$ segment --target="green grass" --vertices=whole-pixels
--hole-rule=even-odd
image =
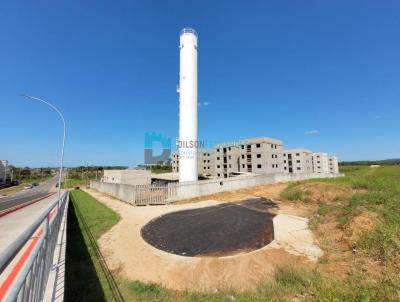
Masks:
[[[380,221],[375,230],[364,235],[357,243],[357,250],[384,263],[385,271],[375,278],[367,277],[360,267],[355,264],[350,275],[343,280],[339,280],[332,276],[326,276],[319,272],[318,267],[312,271],[304,271],[298,268],[287,266],[278,268],[274,281],[260,284],[255,290],[240,292],[232,290],[224,290],[214,293],[180,292],[169,290],[159,285],[126,280],[119,277],[114,277],[126,301],[232,301],[232,296],[235,301],[249,302],[254,301],[309,301],[400,301],[400,254],[400,166],[391,166],[372,169],[368,167],[359,166],[354,167],[348,166],[342,168],[347,176],[336,179],[320,179],[290,184],[283,195],[294,202],[307,202],[311,193],[303,192],[299,193],[295,191],[304,183],[327,182],[339,187],[346,186],[356,190],[352,196],[348,196],[335,203],[321,203],[317,209],[318,220],[312,220],[316,224],[323,220],[326,215],[335,214],[339,225],[345,224],[351,218],[364,211],[371,211],[378,214]],[[85,284],[85,292],[90,288],[92,295],[86,300],[99,301],[113,301],[111,291],[93,250],[87,236],[82,230],[82,222],[74,232],[82,235],[83,247],[79,244],[80,240],[69,235],[77,246],[78,253],[75,265],[79,279],[75,282]],[[74,206],[78,207],[93,235],[97,239],[119,221],[118,215],[81,190],[74,190],[71,194]],[[65,300],[86,301],[78,295]],[[320,266],[327,262],[328,258],[324,258],[319,262]]]
[[[75,206],[79,208],[91,232],[96,240],[104,233],[117,223],[120,219],[119,215],[113,211],[103,204],[99,202],[89,194],[81,190],[74,190],[70,192],[71,199]]]
[[[304,191],[299,188],[300,183],[302,182],[297,182],[293,183],[290,183],[286,189],[281,194],[284,199],[291,201],[302,201],[306,203],[310,201],[311,193],[310,191],[306,190]]]
[[[65,293],[66,301],[112,301],[112,292],[96,252],[96,247],[93,243],[86,229],[87,226],[95,240],[117,223],[120,218],[117,214],[88,194],[80,190],[73,190],[70,194],[71,203],[69,204],[67,235],[66,280],[66,291]]]

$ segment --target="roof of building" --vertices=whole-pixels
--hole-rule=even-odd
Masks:
[[[214,147],[218,147],[233,146],[238,147],[243,144],[265,143],[277,144],[278,145],[283,145],[283,142],[280,140],[275,139],[266,137],[258,137],[254,138],[249,138],[235,141],[224,143],[219,144]]]
[[[283,145],[283,142],[280,140],[275,139],[266,137],[259,137],[255,138],[250,138],[242,140],[242,142],[247,143],[263,143],[263,142],[275,144],[279,145]]]
[[[179,178],[179,173],[173,172],[168,172],[166,173],[157,173],[159,174],[152,173],[151,176],[153,179],[166,180],[178,180]]]
[[[307,149],[287,149],[286,151],[286,149],[282,151],[285,153],[313,153],[313,152]]]

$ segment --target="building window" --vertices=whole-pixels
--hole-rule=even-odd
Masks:
[[[221,149],[217,148],[217,152],[221,151],[219,150]],[[218,176],[219,176],[219,175],[218,174]]]
[[[278,155],[275,155],[275,158],[278,158]]]
[[[220,165],[217,165],[217,168],[220,168]]]
[[[221,176],[219,172],[217,175],[219,178]]]
[[[231,159],[231,155],[229,155],[228,158]]]
[[[242,164],[242,168],[245,168],[245,164]]]
[[[301,170],[301,168],[299,167],[297,167],[297,170]]]
[[[272,168],[276,167],[274,166],[276,165],[272,164]]]
[[[274,147],[272,143],[271,146],[272,150]]]
[[[242,155],[242,159],[246,158],[244,157],[246,156]]]
[[[256,143],[256,147],[259,148],[262,146],[258,143],[257,145]]]
[[[257,168],[262,168],[262,166],[263,165],[259,164],[258,163]]]
[[[298,153],[296,153],[296,156],[300,156],[300,154]]]
[[[241,145],[241,149],[244,149],[245,146],[243,145]]]
[[[287,170],[287,167],[284,167],[284,170]]]
[[[217,157],[217,160],[220,160],[220,157]]]
[[[261,158],[261,154],[257,154],[257,158]]]
[[[284,160],[284,163],[286,163],[286,160]]]
[[[202,169],[206,170],[208,168],[205,167]]]
[[[296,160],[297,163],[300,163],[300,160]]]
[[[231,149],[231,147],[228,147],[229,152]]]
[[[286,157],[286,153],[284,153],[283,156]]]
[[[229,168],[231,168],[231,164],[229,164]]]
[[[204,160],[204,163],[206,163],[206,160]]]
[[[273,157],[271,158],[274,158],[274,154],[270,155]]]
[[[207,168],[210,169],[210,167]]]

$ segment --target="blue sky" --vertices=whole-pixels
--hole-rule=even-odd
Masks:
[[[58,165],[61,125],[56,114],[42,104],[26,101],[19,93],[27,93],[50,100],[64,112],[68,125],[65,161],[67,165],[135,165],[143,162],[144,132],[154,131],[174,139],[178,134],[178,97],[176,93],[179,67],[179,30],[187,25],[195,28],[199,35],[199,101],[204,105],[199,108],[199,136],[206,141],[225,141],[260,136],[282,139],[287,148],[300,147],[336,155],[342,160],[379,159],[400,157],[400,32],[400,1],[48,1],[1,1],[0,6],[0,82],[1,126],[0,156],[13,164],[35,166]]]

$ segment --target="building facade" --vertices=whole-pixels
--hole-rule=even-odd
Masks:
[[[214,176],[215,174],[215,152],[211,150],[198,150],[197,155],[197,169],[199,174],[205,176]],[[172,172],[177,173],[179,173],[179,155],[176,151],[172,155],[172,159],[171,164],[172,168]]]
[[[152,171],[148,170],[125,169],[127,170],[104,170],[103,175],[102,182],[109,183],[121,184],[134,185],[147,185],[151,184],[151,172]]]
[[[338,161],[337,157],[333,156],[330,156],[329,158],[328,156],[329,168],[330,173],[337,174],[339,173]]]
[[[8,165],[8,161],[6,160],[0,160],[0,185],[1,185],[5,184],[10,177],[10,171]]]
[[[280,173],[284,172],[283,161],[283,145],[282,141],[264,137],[248,139],[231,144],[225,144],[216,146],[215,172],[217,177],[225,178],[233,176],[238,174],[249,173],[265,174]]]
[[[314,168],[313,167],[313,156],[311,151],[303,149],[293,149],[289,150],[284,150],[283,155],[284,172],[297,174],[304,173],[313,173]]]
[[[328,156],[327,153],[324,153],[320,152],[318,153],[314,153],[312,154],[313,164],[313,172],[316,173],[326,174],[330,173],[329,166]]]

